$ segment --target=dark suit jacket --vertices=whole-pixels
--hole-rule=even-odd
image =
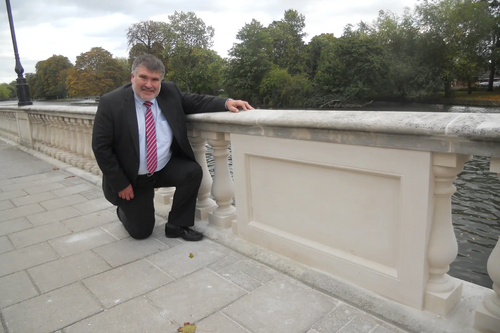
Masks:
[[[119,199],[118,192],[124,189],[130,184],[135,187],[139,168],[139,139],[134,94],[130,83],[102,96],[95,117],[92,140],[92,148],[98,164],[103,173],[103,189],[106,199],[116,205]],[[171,148],[174,154],[180,154],[192,160],[196,160],[187,137],[186,114],[209,112],[225,111],[225,105],[226,99],[212,96],[182,93],[173,82],[163,81],[161,85],[160,93],[157,97],[157,101],[172,130],[174,138]]]

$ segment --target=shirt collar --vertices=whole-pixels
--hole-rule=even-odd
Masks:
[[[134,92],[134,97],[135,101],[141,105],[143,105],[145,101],[143,100]],[[156,103],[156,98],[154,98],[154,99],[150,101],[153,105]]]

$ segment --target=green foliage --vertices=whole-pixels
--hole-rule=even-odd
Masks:
[[[385,91],[389,68],[389,64],[386,53],[382,46],[372,38],[352,36],[354,37],[341,37],[333,44],[328,46],[323,50],[318,67],[318,71],[315,77],[315,84],[318,91],[326,95],[332,95],[344,102],[351,101],[362,101],[366,98]]]
[[[261,23],[254,19],[238,31],[237,38],[241,42],[233,46],[229,53],[230,56],[227,67],[223,74],[225,90],[232,96],[246,100],[253,104],[257,105],[261,103],[260,90],[260,85],[263,79],[272,67],[272,55],[271,57],[272,43],[268,29],[264,28]]]
[[[11,94],[9,87],[8,89],[8,84],[4,83],[3,83],[1,84],[0,85],[0,100],[6,100],[10,98],[10,92]]]
[[[477,79],[478,74],[486,69],[487,64],[485,48],[485,41],[489,39],[490,33],[493,26],[488,10],[488,3],[472,0],[452,0],[432,1],[424,0],[416,9],[421,35],[421,41],[420,46],[422,51],[427,51],[428,56],[424,56],[426,66],[432,68],[438,74],[444,85],[445,97],[451,97],[451,82],[455,77],[470,82]]]
[[[260,92],[264,105],[268,105],[274,107],[300,107],[308,99],[311,92],[311,86],[309,80],[305,77],[299,75],[295,76],[290,75],[286,69],[281,69],[276,66],[264,78],[260,86]]]
[[[303,39],[306,34],[302,31],[305,27],[305,16],[292,9],[286,11],[282,20],[273,22],[269,25],[268,29],[273,45],[272,53],[273,57],[273,63],[281,68],[287,69],[290,74],[296,74],[304,72],[305,66],[305,62],[306,48]]]
[[[43,61],[39,61],[36,65],[36,73],[32,76],[27,76],[27,81],[30,87],[30,93],[33,98],[54,99],[61,98],[65,98],[67,95],[66,79],[69,69],[73,66],[67,57],[60,55],[53,55],[53,56]]]
[[[163,56],[169,60],[169,70],[168,79],[172,80],[177,82],[181,88],[189,93],[195,91],[208,90],[212,92],[217,87],[213,87],[214,82],[220,81],[219,77],[220,73],[214,73],[214,68],[220,68],[222,59],[213,51],[209,49],[213,43],[214,29],[210,26],[207,27],[203,21],[192,12],[175,12],[169,18],[170,22],[167,26],[166,35],[168,35],[167,44],[164,51]],[[211,69],[206,71],[207,67]]]
[[[114,89],[122,85],[124,76],[123,71],[123,67],[117,59],[112,58],[112,54],[100,47],[94,47],[88,52],[79,54],[76,59],[75,66],[69,69],[66,82],[70,96],[73,97],[77,96],[80,97],[86,96],[101,95]]]

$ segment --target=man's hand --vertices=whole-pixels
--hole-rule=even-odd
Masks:
[[[123,190],[117,193],[119,197],[128,201],[134,198],[134,194],[133,189],[131,185],[129,185]]]
[[[240,108],[245,111],[254,109],[247,101],[237,100],[228,100],[227,99],[226,106],[229,111],[237,113],[237,111],[238,113]]]

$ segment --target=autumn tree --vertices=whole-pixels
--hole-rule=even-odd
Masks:
[[[71,96],[84,96],[101,95],[119,86],[123,83],[123,69],[117,60],[113,58],[110,52],[100,47],[94,47],[88,52],[82,53],[76,58],[75,66],[69,69],[67,80],[68,91]]]

